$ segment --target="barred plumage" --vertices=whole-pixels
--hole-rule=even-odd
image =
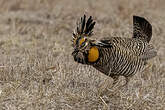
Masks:
[[[156,56],[157,53],[152,44],[148,44],[151,39],[152,33],[152,27],[150,23],[145,19],[141,17],[135,16],[133,16],[133,37],[131,38],[114,37],[104,38],[98,41],[99,40],[93,40],[88,36],[91,36],[93,31],[91,30],[94,28],[95,22],[93,22],[93,20],[91,16],[89,18],[86,23],[86,18],[85,14],[83,18],[82,16],[79,24],[78,24],[76,33],[73,33],[73,43],[74,51],[72,54],[76,62],[93,66],[94,67],[101,72],[111,77],[115,80],[114,82],[115,84],[119,76],[124,76],[126,79],[126,83],[128,83],[128,79],[136,73],[143,70],[148,60]]]

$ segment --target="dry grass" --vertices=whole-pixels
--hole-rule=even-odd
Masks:
[[[18,110],[16,109],[24,110],[36,110],[41,109],[46,110],[50,109],[61,110],[95,110],[102,109],[120,110],[124,109],[147,110],[163,110],[165,107],[165,33],[164,29],[165,27],[165,15],[164,10],[165,0],[130,0],[116,0],[111,1],[107,0],[60,0],[1,0],[0,3],[0,78],[0,110]],[[70,39],[71,41],[72,32],[75,26],[75,21],[85,13],[88,15],[92,15],[97,22],[95,30],[95,36],[92,38],[100,38],[114,35],[117,36],[131,37],[132,32],[132,16],[135,15],[143,16],[151,22],[153,26],[153,35],[152,42],[156,47],[158,51],[158,56],[150,62],[152,65],[148,70],[137,74],[133,77],[128,86],[128,90],[124,92],[120,89],[103,94],[101,98],[99,95],[99,86],[108,78],[91,67],[75,63],[71,55],[72,49]],[[113,80],[109,77],[110,82]]]

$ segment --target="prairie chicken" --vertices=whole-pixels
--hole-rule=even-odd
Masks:
[[[90,37],[92,36],[95,23],[92,18],[91,15],[86,21],[86,15],[84,15],[77,24],[77,28],[73,34],[72,47],[73,45],[74,50],[72,54],[73,57],[76,62],[93,66],[95,68],[106,75],[112,77],[114,80],[113,84],[114,84],[119,81],[118,80],[119,76],[124,76],[126,79],[126,84],[127,84],[131,76],[132,76],[136,73],[143,70],[146,65],[148,60],[156,56],[158,54],[157,53],[152,44],[148,43],[151,39],[152,35],[152,27],[151,25],[145,18],[137,16],[133,16],[133,34],[132,38],[115,37],[103,38],[100,40],[92,40]]]

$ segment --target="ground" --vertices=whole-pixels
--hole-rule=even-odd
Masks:
[[[128,109],[141,110],[163,110],[165,107],[165,32],[165,1],[163,0],[104,0],[27,0],[0,0],[0,109],[3,110],[70,110],[124,110]],[[92,67],[76,63],[71,55],[73,49],[71,45],[72,33],[76,25],[76,21],[84,14],[93,16],[96,22],[93,39],[99,39],[103,37],[109,37],[113,36],[128,37],[132,37],[132,19],[133,15],[143,16],[153,25],[153,34],[151,42],[154,45],[158,52],[157,56],[149,62],[152,65],[144,71],[133,76],[128,85],[127,89],[118,89],[114,91],[104,92],[100,95],[100,87],[105,80],[108,79],[110,85],[113,80],[99,72]],[[123,83],[123,79],[121,76],[119,85]]]

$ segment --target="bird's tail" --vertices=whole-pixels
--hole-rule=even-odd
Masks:
[[[151,41],[152,33],[152,26],[145,18],[137,16],[133,16],[133,38],[138,38],[143,40],[149,43],[150,39]]]

